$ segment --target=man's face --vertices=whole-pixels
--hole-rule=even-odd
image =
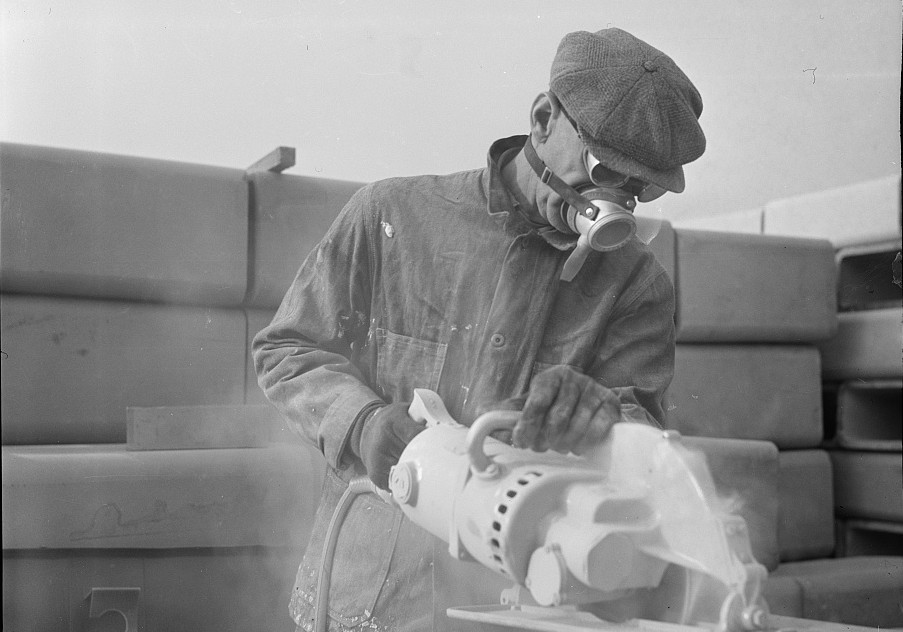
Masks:
[[[536,147],[537,154],[560,179],[575,189],[592,183],[584,163],[585,147],[573,126],[564,114],[559,108],[549,121],[550,132],[543,143]],[[561,207],[564,200],[550,187],[540,183],[536,197],[538,211],[552,226],[563,232],[571,232],[561,215]]]

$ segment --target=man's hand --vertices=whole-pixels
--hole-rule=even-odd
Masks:
[[[559,452],[581,454],[594,447],[605,437],[613,424],[620,420],[620,402],[615,393],[595,380],[567,366],[555,366],[544,371],[534,377],[524,404],[522,416],[513,429],[512,440],[515,447],[544,451],[550,448]]]
[[[388,490],[389,471],[397,462],[408,443],[425,428],[425,423],[416,421],[408,415],[408,403],[394,403],[379,409],[371,416],[364,420],[360,433],[360,441],[351,447],[362,461],[371,480],[381,489]]]

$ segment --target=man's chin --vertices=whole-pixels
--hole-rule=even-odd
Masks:
[[[546,206],[545,218],[551,226],[560,232],[570,236],[575,233],[567,224],[561,213],[561,203],[558,204]]]

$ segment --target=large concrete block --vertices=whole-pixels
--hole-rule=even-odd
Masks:
[[[886,628],[903,626],[903,596],[903,557],[850,557],[848,558],[811,560],[781,564],[769,577],[765,593],[767,598],[770,592],[768,584],[775,583],[795,582],[800,589],[801,611],[797,616],[809,619],[854,625]]]
[[[246,548],[185,551],[179,555],[150,555],[144,560],[147,601],[144,618],[148,630],[184,630],[217,632],[227,630],[263,630],[275,632],[290,632],[296,629],[287,608],[294,579],[305,548],[250,547]]]
[[[240,547],[234,548],[143,551],[137,550],[101,550],[3,551],[3,629],[48,632],[123,630],[125,621],[116,614],[90,618],[89,596],[93,588],[128,587],[138,590],[136,626],[128,630],[213,632],[227,630],[262,630],[288,632],[295,629],[286,607],[292,584],[303,550],[280,547]]]
[[[779,503],[779,460],[777,447],[772,442],[701,437],[683,437],[685,445],[704,454],[720,497],[726,508],[746,521],[752,552],[756,560],[770,570],[777,567],[779,560],[779,533],[778,529]]]
[[[795,578],[770,574],[765,583],[762,593],[772,615],[792,617],[801,617],[803,610],[803,594],[802,589]]]
[[[287,420],[279,414],[269,401],[258,384],[257,377],[250,349],[251,342],[256,334],[270,323],[275,313],[275,308],[267,309],[246,309],[248,328],[248,348],[246,374],[246,402],[250,405],[263,405],[272,407],[273,414],[272,437],[273,441],[292,444],[306,441],[298,433],[292,430]]]
[[[799,345],[709,345],[677,344],[674,378],[667,394],[667,426],[688,435],[773,441],[780,449],[816,448],[822,440],[821,387],[818,353],[814,347]]]
[[[640,240],[646,243],[655,256],[657,260],[664,268],[673,282],[675,278],[676,268],[675,233],[673,226],[668,222],[656,217],[644,216],[637,216],[637,235]]]
[[[251,546],[306,546],[321,491],[325,463],[316,449],[282,445],[265,448],[156,451],[139,452],[127,451],[124,445],[78,445],[70,446],[4,446],[2,450],[3,496],[3,549],[106,549],[115,548],[158,549]]]
[[[837,247],[862,244],[899,238],[901,230],[901,182],[899,173],[895,175],[769,202],[765,207],[763,228],[764,234],[827,239]]]
[[[254,307],[274,307],[278,306],[302,262],[323,236],[347,201],[363,184],[315,178],[267,173],[257,173],[250,178],[252,194],[251,227],[251,263],[247,304]]]
[[[129,407],[127,411],[127,450],[155,450],[266,447],[271,443],[278,416],[274,408],[266,405],[252,406],[216,406],[203,406]]]
[[[246,374],[246,400],[248,404],[264,404],[268,401],[258,383],[250,347],[252,341],[256,334],[270,323],[275,313],[275,308],[269,309],[247,309],[246,312],[248,331],[248,348]]]
[[[903,448],[903,430],[901,430],[901,418],[903,418],[903,380],[853,380],[840,384],[836,391],[836,411],[835,432],[828,444],[832,447],[855,450],[893,451],[900,452]]]
[[[850,519],[837,521],[838,547],[838,556],[843,557],[870,555],[884,555],[903,556],[903,522],[893,522]]]
[[[762,234],[764,208],[742,210],[696,217],[674,221],[674,225],[680,229],[697,230],[749,234]]]
[[[833,247],[828,241],[676,229],[676,273],[678,342],[809,342],[829,338],[836,331],[836,272]]]
[[[903,358],[900,353],[903,348],[903,310],[899,307],[853,312],[838,313],[838,330],[835,336],[817,345],[821,353],[823,377],[827,380],[847,380],[903,377]]]
[[[45,632],[70,632],[69,609],[70,588],[69,561],[58,556],[52,556],[40,552],[30,555],[4,550],[2,564],[2,628],[6,630],[31,630]]]
[[[831,557],[835,547],[833,487],[831,462],[827,452],[820,450],[781,451],[780,457],[778,538],[782,562]]]
[[[240,170],[220,168],[99,153],[3,143],[0,147],[0,172],[2,179],[2,248],[0,254],[0,281],[5,292],[126,299],[198,304],[235,305],[243,300],[247,284],[248,210],[247,185]]]
[[[900,262],[901,242],[899,238],[890,242],[853,246],[841,249],[837,252],[838,278],[838,311],[844,311],[871,309],[879,309],[899,306],[902,300]]]
[[[903,480],[903,460],[900,453],[885,453],[836,450],[830,452],[834,471],[834,488],[835,508],[838,516],[850,518],[859,518],[903,522],[903,490],[900,485]]]
[[[245,375],[245,317],[240,309],[231,310],[15,295],[1,295],[3,348],[2,369],[2,440],[4,444],[110,443],[126,441],[126,408],[176,405],[243,404]]]

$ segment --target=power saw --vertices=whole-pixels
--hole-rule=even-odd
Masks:
[[[699,629],[728,632],[774,629],[777,618],[770,615],[761,593],[768,571],[753,558],[745,520],[730,513],[718,495],[704,456],[683,446],[680,434],[635,423],[617,423],[592,458],[517,449],[490,436],[494,431],[512,428],[521,413],[497,410],[480,416],[469,428],[451,418],[436,392],[417,389],[409,412],[413,418],[426,422],[427,428],[411,441],[390,474],[390,494],[409,519],[448,544],[451,557],[477,562],[512,581],[512,587],[502,592],[499,605],[449,608],[448,617],[527,630],[554,631]]]

